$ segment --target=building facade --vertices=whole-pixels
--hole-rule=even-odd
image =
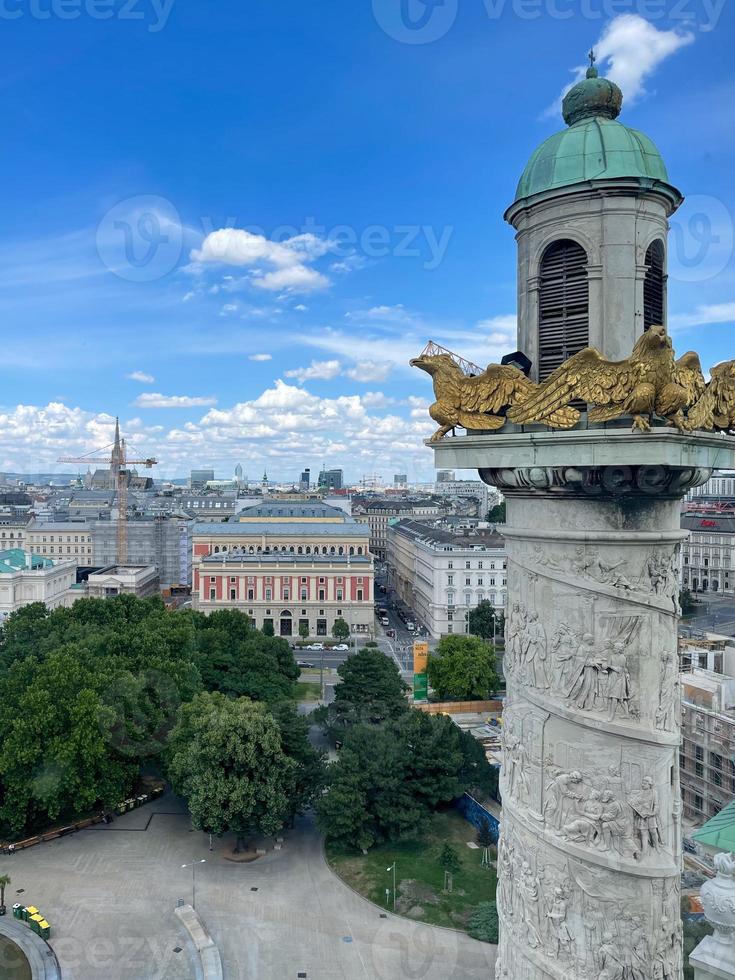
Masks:
[[[72,590],[76,580],[76,565],[74,561],[61,559],[55,562],[19,549],[0,550],[0,620],[21,608],[35,602],[43,602],[50,610],[62,605],[70,605],[76,597]]]
[[[90,566],[94,564],[92,536],[92,524],[82,521],[33,522],[26,528],[26,549],[33,555],[56,561],[62,560],[73,561],[76,566]]]
[[[699,825],[716,814],[735,797],[735,678],[700,668],[693,668],[692,673],[683,673],[680,678],[682,691],[682,742],[679,761],[682,799],[684,817]]]
[[[112,565],[90,574],[87,579],[87,596],[93,598],[107,598],[122,594],[132,594],[142,599],[159,593],[159,578],[154,565],[141,565],[127,564],[125,565]]]
[[[504,611],[507,597],[506,559],[504,538],[495,531],[481,530],[457,532],[410,520],[402,520],[388,527],[387,538],[388,581],[434,639],[452,633],[467,632],[467,613],[483,600],[490,601],[498,611]]]
[[[330,636],[336,618],[345,619],[353,633],[370,634],[374,619],[374,572],[367,528],[337,509],[319,502],[265,501],[241,513],[238,520],[223,524],[196,524],[193,530],[193,577],[192,600],[194,608],[207,612],[223,608],[237,608],[248,614],[259,629],[269,622],[278,636],[298,636],[300,626],[313,637]]]
[[[681,585],[693,592],[709,592],[732,593],[735,589],[735,515],[703,512],[697,513],[688,512],[682,516],[682,528],[689,530],[689,538],[684,544],[682,552]]]

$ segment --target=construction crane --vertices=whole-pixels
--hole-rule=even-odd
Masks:
[[[102,449],[93,451],[81,457],[60,457],[56,462],[63,463],[86,464],[93,462],[109,465],[111,476],[115,486],[117,495],[117,565],[125,565],[128,559],[127,498],[129,466],[140,465],[150,468],[158,463],[156,458],[137,459],[127,459],[125,440],[120,438],[119,419],[116,417],[114,443]],[[95,454],[104,452],[111,449],[109,458],[101,457]]]

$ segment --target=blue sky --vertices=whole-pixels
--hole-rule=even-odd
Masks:
[[[626,97],[622,120],[653,137],[687,202],[674,219],[670,256],[669,324],[679,352],[696,347],[706,366],[734,355],[735,265],[733,258],[735,105],[731,44],[735,11],[715,0],[444,0],[435,7],[418,0],[402,0],[197,2],[183,0],[1,0],[4,153],[0,154],[0,302],[5,335],[0,352],[0,469],[51,469],[57,455],[82,453],[109,442],[116,413],[136,452],[160,458],[159,476],[175,476],[209,463],[224,477],[240,462],[251,477],[294,478],[303,466],[342,465],[350,478],[407,471],[411,479],[430,479],[433,459],[421,442],[434,428],[425,415],[430,380],[406,365],[431,338],[484,365],[514,347],[515,259],[513,232],[501,219],[527,158],[541,140],[564,125],[553,107],[592,44],[600,51],[602,72],[618,79]]]

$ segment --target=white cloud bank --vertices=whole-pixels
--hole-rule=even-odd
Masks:
[[[133,403],[136,407],[162,409],[203,407],[216,405],[217,399],[211,396],[205,397],[178,395],[166,395],[159,393],[145,393],[138,396]]]
[[[281,242],[274,242],[262,235],[252,233],[244,229],[224,228],[210,233],[205,237],[200,248],[191,250],[191,259],[200,265],[217,264],[241,267],[253,267],[250,276],[252,284],[262,290],[280,292],[306,293],[326,288],[331,284],[329,279],[313,267],[313,263],[332,249],[333,243],[310,233],[299,234]]]
[[[155,382],[155,377],[145,372],[136,370],[126,375],[127,380],[135,381],[144,384],[150,384]]]

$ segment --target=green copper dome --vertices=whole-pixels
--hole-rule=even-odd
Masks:
[[[587,77],[569,91],[563,101],[563,112],[568,128],[551,136],[540,145],[531,157],[518,184],[515,201],[560,188],[591,181],[621,178],[660,182],[668,186],[668,174],[662,158],[654,143],[644,134],[617,121],[622,103],[622,94],[616,84],[598,76],[593,66],[587,72]]]

